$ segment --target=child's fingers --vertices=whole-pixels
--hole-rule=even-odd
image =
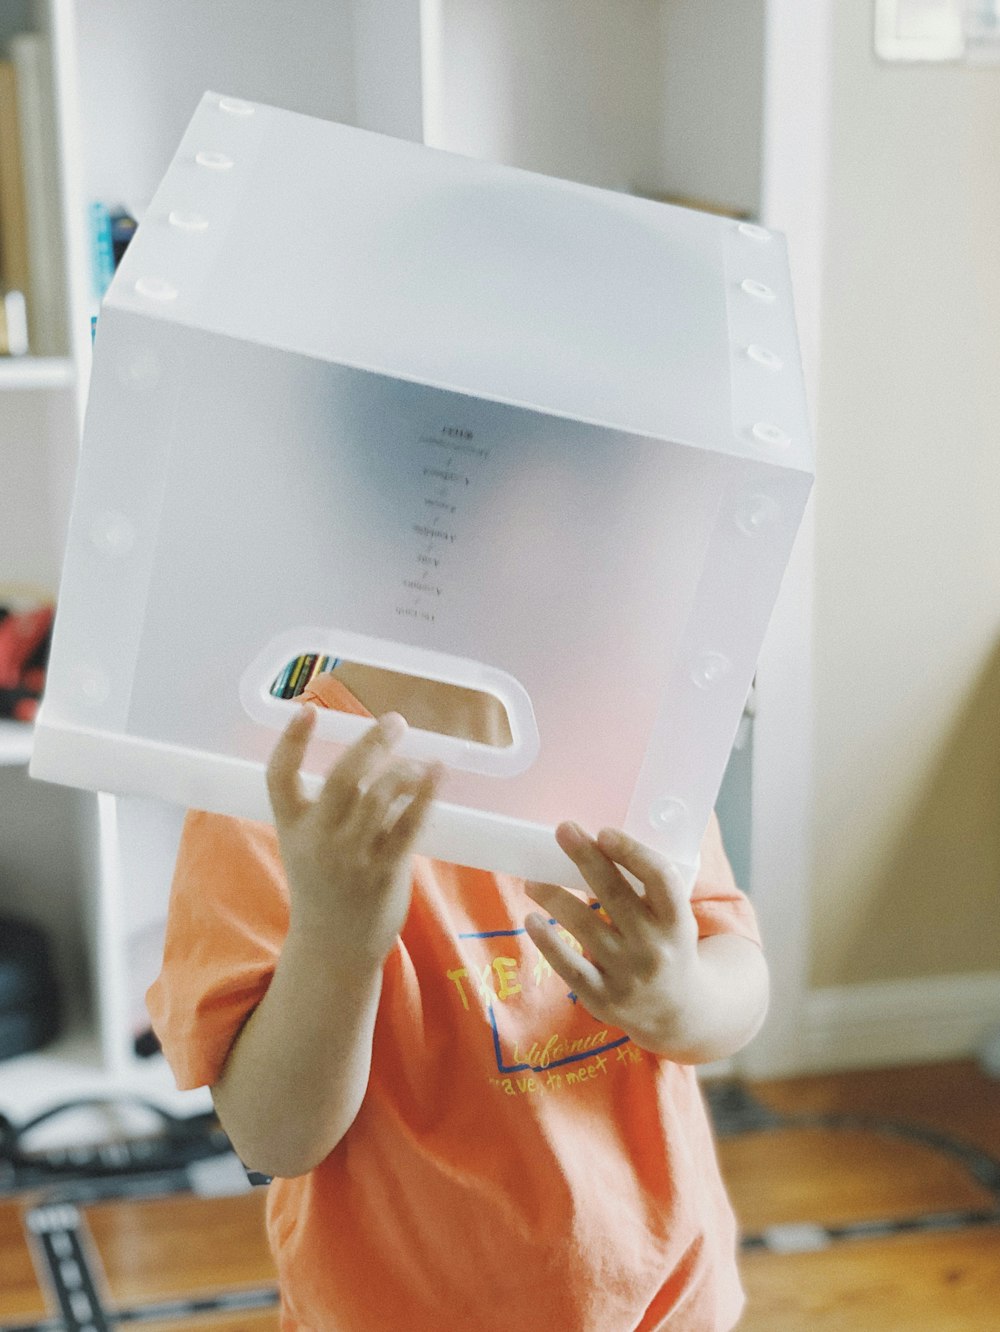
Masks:
[[[323,818],[331,822],[343,820],[361,796],[361,784],[378,762],[385,757],[406,731],[406,722],[398,713],[388,713],[366,731],[343,755],[327,776],[317,802],[318,809]]]
[[[602,1003],[604,996],[604,978],[596,966],[573,948],[541,914],[534,912],[525,917],[524,925],[529,936],[552,967],[591,1012]]]
[[[596,909],[584,902],[572,892],[558,885],[529,881],[525,885],[526,894],[540,906],[578,941],[583,948],[603,970],[610,963],[613,951],[612,944],[615,939],[621,942],[621,936],[614,934],[597,913]]]
[[[439,764],[431,764],[419,778],[412,798],[399,815],[389,835],[388,841],[393,854],[401,857],[409,852],[424,823],[444,773],[444,767]]]
[[[300,769],[315,721],[315,706],[305,705],[299,707],[282,734],[273,751],[266,770],[267,790],[276,822],[279,826],[293,821],[304,807],[306,800],[300,776]]]
[[[634,889],[621,874],[617,867],[600,848],[598,843],[574,823],[563,823],[556,828],[556,837],[558,844],[574,863],[617,929],[624,934],[648,921],[648,915]]]
[[[407,761],[394,760],[388,763],[368,787],[354,808],[353,816],[356,823],[372,837],[376,837],[390,830],[392,807],[396,801],[407,795],[415,794],[424,775],[424,769]]]
[[[662,856],[620,829],[606,828],[599,833],[596,844],[611,860],[633,875],[644,885],[649,906],[660,919],[671,923],[679,918],[683,911],[689,910],[690,898],[682,877],[675,867]]]

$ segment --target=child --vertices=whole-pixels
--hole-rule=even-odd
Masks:
[[[282,1288],[281,1329],[315,1332],[528,1332],[723,1332],[735,1326],[743,1304],[736,1263],[735,1231],[693,1065],[728,1056],[754,1036],[767,1008],[767,972],[749,902],[735,887],[714,817],[702,847],[702,869],[691,899],[663,859],[621,831],[606,829],[595,838],[569,822],[559,826],[556,840],[593,890],[592,904],[566,890],[409,855],[443,774],[402,761],[393,752],[407,724],[388,711],[332,768],[316,801],[304,795],[298,773],[319,705],[371,716],[360,697],[382,712],[385,675],[350,666],[316,678],[273,753],[267,775],[276,828],[193,811],[187,818],[173,886],[163,968],[148,997],[155,1028],[181,1087],[210,1086],[221,1122],[247,1167],[269,1174],[268,1227]],[[394,699],[422,727],[481,738],[499,733],[496,712],[423,684]]]

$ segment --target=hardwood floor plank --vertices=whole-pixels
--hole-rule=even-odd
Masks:
[[[0,1201],[0,1320],[8,1322],[39,1320],[51,1312],[37,1277],[22,1220],[23,1206],[17,1201]]]
[[[955,1233],[899,1236],[891,1239],[843,1243],[819,1252],[778,1255],[759,1253],[745,1255],[741,1268],[749,1303],[738,1332],[891,1332],[996,1332],[1000,1322],[1000,1228],[984,1228]]]
[[[84,1215],[106,1276],[110,1298],[118,1308],[165,1299],[201,1295],[239,1287],[256,1287],[275,1283],[276,1277],[264,1230],[264,1193],[259,1190],[233,1197],[207,1200],[188,1194],[150,1200],[124,1200],[98,1204],[84,1209]]]
[[[196,1322],[187,1321],[183,1323],[176,1321],[140,1323],[142,1332],[279,1332],[280,1318],[277,1310],[219,1315],[199,1315]]]
[[[868,1069],[748,1084],[751,1093],[771,1109],[790,1114],[847,1114],[899,1120],[950,1133],[1000,1158],[1000,1080],[988,1077],[973,1060],[964,1060],[887,1069]]]
[[[725,1139],[719,1143],[720,1164],[742,1229],[753,1234],[771,1225],[806,1222],[828,1225],[869,1219],[909,1217],[944,1211],[990,1209],[995,1203],[994,1194],[974,1181],[961,1163],[923,1145],[890,1138],[869,1131],[807,1128],[773,1130]]]
[[[788,1253],[754,1251],[743,1255],[742,1268],[749,1304],[739,1332],[961,1332],[996,1332],[1000,1326],[1000,1226],[986,1226],[850,1240],[813,1251]],[[963,1162],[943,1149],[855,1126],[848,1128],[783,1128],[722,1139],[719,1145],[724,1174],[745,1232],[759,1232],[770,1226],[905,1218],[933,1212],[996,1208],[998,1194],[975,1180]],[[842,1116],[897,1123],[942,1134],[1000,1161],[1000,1082],[987,1077],[972,1060],[951,1063],[859,1071],[749,1084],[749,1092],[769,1109],[788,1115]]]

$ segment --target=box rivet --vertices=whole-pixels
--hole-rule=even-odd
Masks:
[[[173,227],[190,232],[198,232],[206,230],[209,224],[207,218],[202,214],[195,212],[188,212],[173,210],[168,217],[168,221]]]
[[[234,164],[233,159],[224,153],[216,151],[203,151],[196,153],[195,161],[200,165],[214,170],[223,171],[230,169]]]
[[[754,494],[744,501],[736,513],[736,524],[746,535],[755,535],[773,525],[780,516],[780,506],[772,497],[762,494]]]
[[[756,363],[769,369],[776,370],[783,368],[783,361],[775,352],[757,344],[750,344],[746,349],[747,356]]]
[[[759,242],[766,242],[772,239],[771,233],[763,227],[750,223],[741,223],[738,228],[740,234]]]
[[[140,390],[150,390],[158,384],[160,377],[160,368],[158,359],[155,354],[147,349],[137,351],[121,359],[118,365],[118,377],[122,384],[129,388]]]
[[[135,283],[135,291],[148,298],[160,301],[170,301],[175,299],[178,294],[177,289],[164,279],[153,277],[139,278]]]
[[[111,512],[103,515],[91,526],[91,540],[98,549],[113,555],[121,555],[126,553],[134,546],[136,532],[133,524],[121,514]]]
[[[229,114],[241,116],[250,116],[254,114],[255,107],[250,103],[237,98],[221,97],[218,103],[219,109]]]
[[[773,448],[787,448],[791,442],[791,437],[779,427],[770,422],[758,422],[752,428],[751,433],[756,440]]]
[[[650,825],[659,830],[665,830],[676,831],[684,827],[688,818],[688,806],[682,801],[675,798],[667,798],[654,805],[650,812],[649,817]]]
[[[729,658],[720,653],[711,651],[705,653],[700,657],[691,673],[691,677],[695,685],[702,689],[709,689],[727,676],[732,671],[732,663]]]
[[[78,665],[73,672],[73,683],[78,694],[89,704],[96,705],[104,703],[110,695],[110,684],[106,675],[98,668],[85,665]]]

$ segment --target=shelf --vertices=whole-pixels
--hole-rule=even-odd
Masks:
[[[0,719],[0,767],[27,765],[31,755],[33,742],[33,727],[27,723]]]
[[[27,357],[0,357],[0,391],[13,390],[37,390],[56,389],[72,387],[75,381],[74,361],[66,357]]]

